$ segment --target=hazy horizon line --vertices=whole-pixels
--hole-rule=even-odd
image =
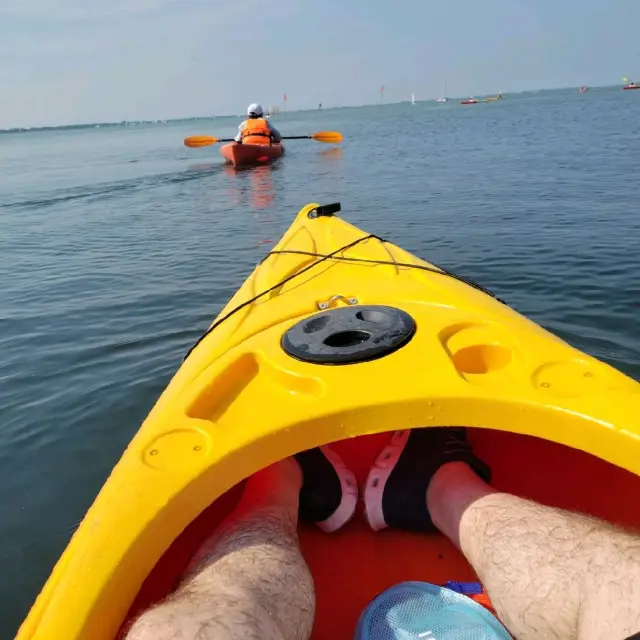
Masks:
[[[70,130],[88,128],[115,127],[125,125],[160,124],[166,124],[184,121],[209,120],[216,118],[234,118],[243,117],[243,114],[213,114],[211,115],[175,117],[167,118],[153,118],[141,120],[126,120],[95,122],[84,122],[62,125],[49,125],[29,127],[18,127],[0,128],[0,134],[23,133],[36,132],[50,130]],[[410,99],[405,100],[374,103],[335,105],[318,108],[308,108],[280,110],[277,117],[287,113],[296,113],[309,112],[321,110],[326,111],[338,109],[344,109],[370,107],[381,107],[409,103]],[[555,87],[548,87],[537,89],[528,89],[517,91],[501,91],[501,95],[519,95],[529,93],[536,93],[569,90],[580,88],[580,84],[575,86]],[[615,84],[588,87],[592,89],[607,89],[619,86]],[[434,98],[419,99],[415,102],[434,102],[439,98]],[[468,96],[454,96],[447,99],[454,101]],[[486,95],[497,95],[493,93],[473,94],[481,98]]]

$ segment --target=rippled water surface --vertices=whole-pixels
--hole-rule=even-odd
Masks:
[[[309,141],[290,142],[286,158],[270,167],[238,172],[223,166],[215,148],[188,150],[181,145],[184,136],[197,133],[230,136],[238,122],[233,119],[0,135],[0,350],[0,638],[11,637],[106,476],[178,365],[183,354],[307,201],[341,201],[346,219],[425,258],[478,280],[519,310],[581,348],[640,379],[640,207],[638,203],[640,92],[608,90],[508,96],[503,102],[473,105],[422,103],[282,115],[276,122],[285,135],[303,134],[322,129],[338,129],[346,136],[342,148],[328,147]]]

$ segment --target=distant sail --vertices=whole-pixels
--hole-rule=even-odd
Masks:
[[[416,104],[416,101],[415,96],[412,92],[411,97],[411,104],[414,105]]]
[[[443,97],[437,98],[436,102],[443,103],[448,102],[447,91],[447,79],[445,79],[444,89],[444,93]]]

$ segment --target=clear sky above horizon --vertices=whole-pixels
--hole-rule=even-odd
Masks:
[[[354,0],[278,0],[30,0],[4,0],[0,5],[0,49],[1,59],[0,128],[241,113],[248,103],[280,104],[286,91],[290,108],[376,103],[383,83],[387,102],[408,99],[413,91],[419,100],[441,96],[446,77],[450,96],[567,86],[616,84],[624,76],[640,78],[640,40],[633,28],[640,23],[640,0]]]

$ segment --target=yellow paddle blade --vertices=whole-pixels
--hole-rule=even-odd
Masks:
[[[322,131],[311,134],[311,138],[319,142],[328,143],[339,143],[343,140],[343,136],[340,132],[334,131]]]
[[[198,135],[196,136],[191,136],[184,139],[184,145],[188,147],[196,148],[208,146],[212,145],[218,142],[218,139],[211,136]]]

